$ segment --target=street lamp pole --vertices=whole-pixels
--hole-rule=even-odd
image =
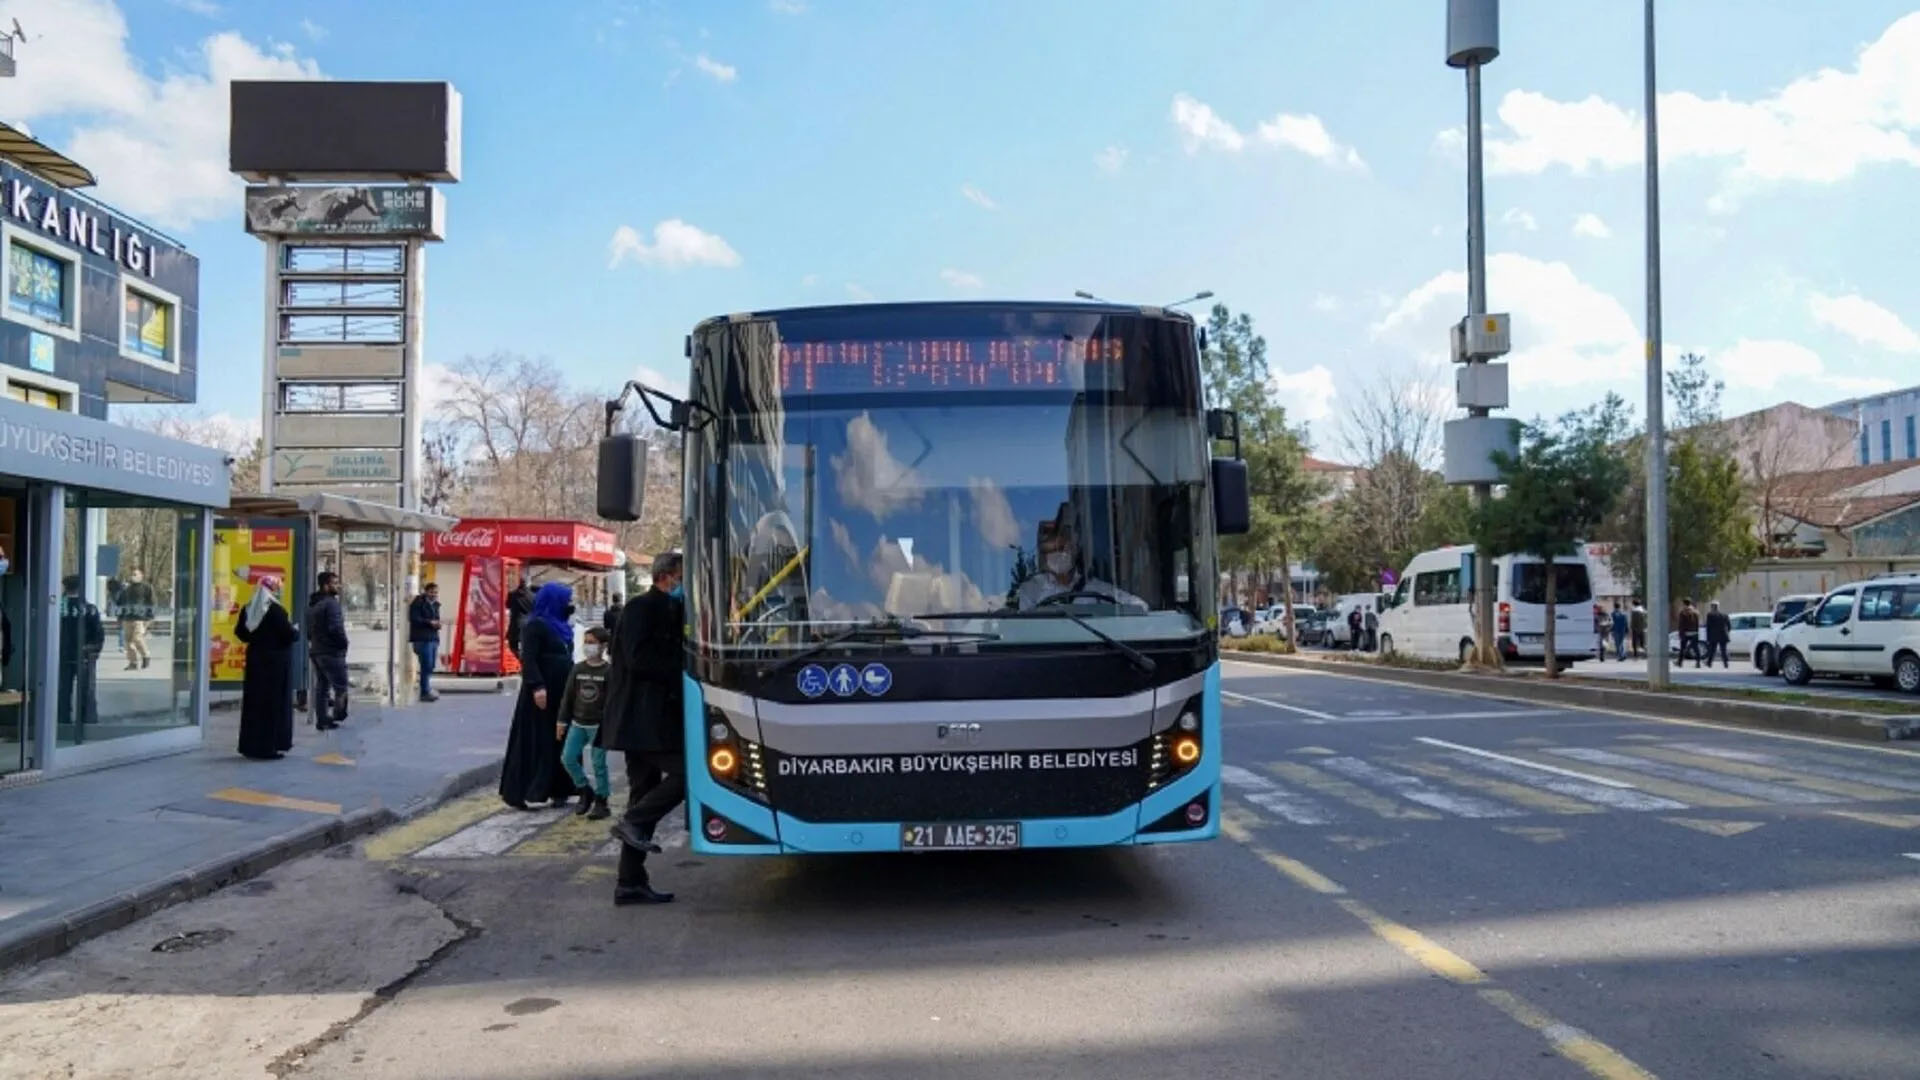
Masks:
[[[1660,256],[1659,165],[1656,84],[1655,0],[1645,0],[1644,31],[1646,222],[1646,295],[1647,319],[1646,392],[1647,424],[1646,469],[1646,600],[1648,611],[1648,688],[1665,690],[1670,684],[1669,628],[1670,610],[1667,453],[1665,439]]]

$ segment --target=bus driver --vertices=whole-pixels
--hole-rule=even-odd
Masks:
[[[1020,584],[1015,591],[1016,606],[1021,610],[1032,610],[1047,603],[1052,597],[1072,597],[1053,601],[1058,604],[1117,604],[1122,607],[1146,611],[1148,607],[1145,602],[1109,583],[1087,576],[1072,532],[1062,516],[1058,519],[1041,522],[1038,529],[1038,548],[1039,570]]]

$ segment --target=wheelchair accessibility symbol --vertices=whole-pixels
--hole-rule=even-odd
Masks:
[[[802,668],[796,679],[797,689],[806,697],[811,699],[820,697],[828,688],[828,675],[825,669],[817,664],[809,664]]]

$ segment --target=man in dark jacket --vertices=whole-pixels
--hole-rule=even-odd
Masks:
[[[1685,598],[1677,619],[1677,630],[1680,641],[1680,654],[1676,664],[1682,666],[1690,654],[1694,658],[1697,668],[1703,666],[1700,636],[1701,619],[1692,598]]]
[[[75,742],[82,742],[84,726],[97,718],[96,686],[98,658],[104,646],[104,626],[99,609],[82,595],[82,579],[79,574],[64,577],[60,611],[60,662],[57,701],[58,723],[72,726],[72,737]]]
[[[409,641],[419,668],[419,697],[422,702],[438,701],[438,695],[432,691],[431,679],[437,660],[437,654],[440,641],[441,613],[436,583],[429,582],[409,605]]]
[[[669,902],[673,896],[651,888],[645,865],[647,853],[661,850],[653,839],[658,823],[685,800],[686,790],[682,704],[682,674],[684,666],[684,609],[679,593],[682,559],[677,553],[663,553],[653,561],[651,589],[625,606],[613,643],[614,662],[609,677],[607,711],[601,730],[602,747],[623,752],[630,789],[628,806],[611,833],[622,842],[615,896],[616,905]]]
[[[603,626],[610,634],[617,630],[624,608],[624,598],[616,594],[611,599],[603,615]]]
[[[1730,667],[1729,652],[1731,625],[1729,616],[1722,611],[1717,601],[1711,601],[1705,621],[1706,656],[1705,665],[1710,667],[1717,650],[1724,669]]]
[[[515,657],[519,657],[520,639],[526,618],[531,614],[533,603],[533,594],[526,576],[523,572],[516,586],[507,596],[508,626],[507,647]]]
[[[306,617],[306,630],[311,664],[316,676],[313,697],[317,729],[324,731],[339,726],[347,717],[350,689],[346,659],[349,646],[339,594],[340,586],[338,575],[331,571],[324,571],[318,575],[318,589],[309,599]]]

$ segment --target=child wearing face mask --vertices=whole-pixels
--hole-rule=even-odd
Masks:
[[[569,676],[559,711],[555,738],[564,740],[561,759],[575,786],[584,792],[589,789],[588,779],[582,763],[583,751],[590,755],[593,771],[592,798],[581,797],[575,813],[594,820],[610,817],[608,802],[610,789],[606,750],[599,743],[598,735],[605,710],[607,681],[610,665],[607,655],[607,645],[611,635],[605,628],[596,626],[585,629],[584,660],[574,666]]]

